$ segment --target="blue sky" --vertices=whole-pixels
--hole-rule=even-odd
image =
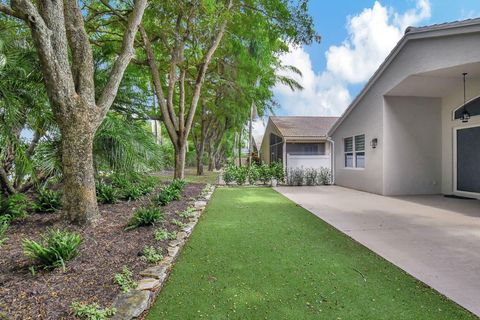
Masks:
[[[310,0],[310,12],[314,19],[316,29],[322,37],[322,43],[291,49],[291,53],[282,58],[284,63],[294,65],[304,73],[300,81],[306,89],[300,92],[292,92],[282,85],[278,85],[274,90],[275,98],[281,107],[274,111],[276,115],[340,115],[362,88],[371,75],[375,71],[403,34],[405,28],[410,25],[420,26],[466,19],[480,17],[480,0],[458,0],[454,1],[440,0],[388,0],[366,1],[361,0],[333,1]],[[255,128],[261,133],[263,125],[259,122]]]

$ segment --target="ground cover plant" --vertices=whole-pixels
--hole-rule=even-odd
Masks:
[[[184,248],[168,280],[146,319],[312,319],[416,319],[429,320],[474,319],[478,318],[361,245],[270,188],[218,188],[191,238]]]
[[[101,308],[97,303],[87,304],[85,303],[73,302],[70,307],[73,313],[73,315],[81,319],[90,320],[104,320],[109,318],[116,314],[116,308]]]
[[[35,210],[39,212],[43,212],[48,213],[54,212],[59,209],[60,209],[61,205],[61,194],[57,191],[52,190],[45,187],[38,190],[36,195]]]
[[[124,293],[128,292],[132,289],[133,289],[137,286],[137,282],[134,280],[132,271],[126,266],[123,266],[122,271],[118,273],[115,274],[114,277],[113,281],[119,286]]]
[[[134,213],[127,226],[124,230],[129,230],[137,228],[143,226],[147,226],[156,224],[164,219],[164,215],[161,210],[161,209],[150,204],[149,206],[137,209]]]

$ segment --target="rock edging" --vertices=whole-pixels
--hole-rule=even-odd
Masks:
[[[138,282],[137,288],[127,293],[122,293],[118,295],[114,301],[113,306],[117,311],[111,319],[118,320],[130,320],[140,317],[144,312],[148,310],[161,290],[170,273],[175,261],[199,220],[209,201],[215,189],[214,185],[207,185],[201,195],[191,204],[195,209],[189,223],[178,233],[176,239],[170,241],[168,247],[168,254],[158,265],[152,266],[138,273],[142,278]]]

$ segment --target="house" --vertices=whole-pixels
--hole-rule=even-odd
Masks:
[[[268,121],[261,145],[260,155],[262,162],[269,164],[276,161],[282,162],[283,166],[288,169],[295,168],[331,168],[332,164],[331,149],[332,151],[331,142],[328,138],[327,134],[332,125],[337,121],[338,117],[315,117],[293,116],[271,116]]]
[[[384,195],[444,194],[480,198],[480,18],[462,21],[416,28],[409,27],[400,41],[338,121],[329,132],[335,148],[335,184]]]

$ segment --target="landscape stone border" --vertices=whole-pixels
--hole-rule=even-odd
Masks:
[[[168,254],[159,264],[150,267],[140,272],[141,280],[139,280],[136,288],[126,293],[119,294],[114,301],[113,306],[116,310],[116,312],[112,319],[117,320],[130,320],[140,317],[152,305],[167,279],[178,256],[199,220],[209,201],[215,189],[215,185],[207,185],[197,199],[188,204],[195,209],[189,223],[178,233],[176,239],[170,241],[168,247]]]

